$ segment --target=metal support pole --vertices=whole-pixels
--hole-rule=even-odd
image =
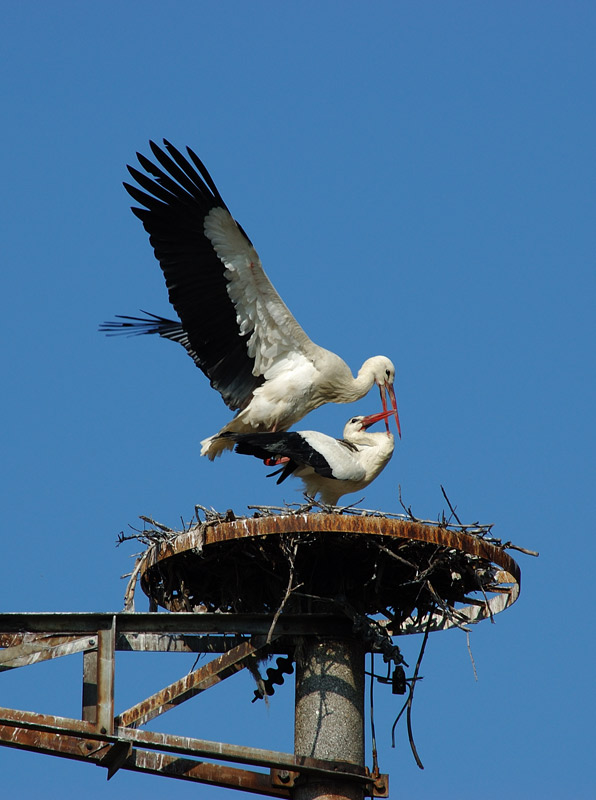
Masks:
[[[83,652],[83,679],[82,702],[82,720],[90,722],[96,723],[97,719],[97,712],[98,652],[98,648]]]
[[[305,638],[300,656],[297,660],[296,680],[295,733],[295,755],[347,762],[364,767],[364,647],[352,640],[313,639]],[[294,800],[362,800],[364,792],[361,784],[343,779],[324,781],[314,778],[301,780],[293,789]]]
[[[99,731],[112,734],[114,730],[114,683],[115,661],[115,641],[116,619],[114,615],[110,629],[99,629],[98,636],[97,682],[97,707],[96,724]]]

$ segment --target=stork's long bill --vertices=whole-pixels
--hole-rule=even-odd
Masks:
[[[396,420],[397,428],[400,439],[401,437],[401,430],[397,407],[396,399],[394,389],[392,384],[386,383],[379,386],[384,412],[384,416],[380,416],[379,419],[385,419],[386,429],[388,434],[390,433],[388,417],[394,415]],[[390,399],[391,399],[392,409],[387,408],[386,392],[388,392]]]
[[[389,434],[389,427],[387,423],[388,418],[395,413],[394,409],[386,409],[382,412],[362,417],[361,424],[362,429],[366,430],[375,423],[381,420],[385,420],[387,425],[387,430]],[[399,427],[399,420],[398,422],[398,429]]]

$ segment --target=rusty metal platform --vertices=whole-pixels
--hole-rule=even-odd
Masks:
[[[393,518],[316,513],[248,518],[211,525],[199,525],[147,550],[139,566],[142,590],[155,603],[171,611],[199,611],[237,613],[275,613],[282,606],[286,614],[318,613],[387,615],[387,631],[393,635],[420,632],[432,617],[431,630],[490,617],[514,603],[520,591],[520,569],[505,549],[478,536],[441,527]]]

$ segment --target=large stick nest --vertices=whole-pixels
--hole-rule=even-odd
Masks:
[[[418,539],[387,536],[377,520],[387,520],[385,527],[395,527],[395,519],[404,515],[383,515],[378,512],[350,511],[349,518],[366,517],[356,527],[367,532],[344,531],[346,514],[318,514],[307,517],[319,524],[330,521],[324,530],[300,530],[299,521],[311,507],[297,509],[259,508],[255,517],[262,519],[268,535],[255,535],[255,520],[210,511],[180,532],[147,520],[151,527],[135,535],[150,545],[138,561],[132,583],[140,571],[142,588],[153,603],[172,611],[201,611],[235,613],[295,613],[383,614],[390,622],[390,628],[397,634],[407,620],[420,622],[430,614],[438,614],[460,626],[472,620],[458,611],[462,605],[484,607],[486,617],[491,615],[487,596],[510,591],[504,584],[504,571],[495,561],[494,552],[504,553],[499,564],[511,562],[518,574],[517,566],[503,551],[510,546],[490,537],[490,526],[453,526],[444,520],[440,526],[416,520]],[[425,524],[430,532],[445,531],[439,541],[421,541]],[[280,525],[272,536],[271,522]],[[248,536],[242,528],[250,523],[251,531]],[[127,604],[132,602],[130,583]],[[227,529],[240,529],[234,536]]]

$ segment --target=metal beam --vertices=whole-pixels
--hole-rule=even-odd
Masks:
[[[271,774],[246,770],[219,764],[215,764],[134,748],[127,742],[120,742],[108,747],[98,747],[95,740],[81,736],[35,731],[31,729],[0,725],[0,743],[9,747],[63,757],[107,767],[109,779],[119,769],[152,774],[204,784],[211,785],[280,798],[290,798],[289,788],[274,785]]]
[[[81,635],[88,633],[94,634],[101,629],[111,628],[112,620],[116,620],[116,634],[135,633],[188,634],[192,633],[213,634],[226,634],[267,635],[274,620],[274,614],[239,614],[182,612],[172,613],[130,612],[108,613],[82,612],[44,612],[30,613],[12,612],[0,614],[0,633],[30,632]],[[352,624],[346,617],[327,614],[282,614],[276,621],[275,631],[276,635],[351,635]]]
[[[97,709],[96,724],[98,729],[103,733],[113,734],[114,728],[114,687],[115,665],[114,661],[115,643],[115,631],[116,621],[114,617],[110,628],[100,629],[99,634],[97,664]]]
[[[83,653],[83,675],[82,698],[82,720],[88,722],[95,724],[97,719],[97,680],[98,652],[97,648],[90,650]]]
[[[202,653],[224,653],[246,641],[246,636],[232,635],[217,636],[213,635],[149,633],[118,633],[116,640],[116,651],[153,652]]]
[[[36,746],[37,733],[50,733],[58,743],[65,737],[79,737],[92,743],[91,751],[105,755],[107,746],[126,741],[136,747],[144,747],[154,750],[188,756],[213,758],[217,760],[262,767],[294,771],[324,778],[351,779],[366,784],[371,780],[365,768],[342,761],[332,761],[243,746],[122,727],[115,729],[114,734],[104,733],[98,727],[89,722],[26,711],[0,708],[0,743],[10,744],[13,738],[11,732],[22,730],[34,732],[35,736],[29,737],[30,749],[48,751]]]
[[[31,665],[35,663],[85,651],[92,647],[97,646],[97,637],[91,637],[87,635],[82,637],[66,636],[42,637],[14,646],[8,646],[0,651],[0,671]]]

